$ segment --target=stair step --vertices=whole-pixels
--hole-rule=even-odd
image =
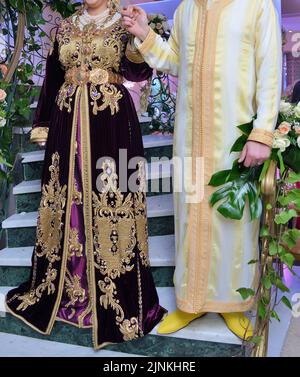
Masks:
[[[151,334],[156,337],[160,338],[160,337],[169,339],[180,339],[180,344],[184,347],[184,342],[195,341],[202,341],[207,342],[211,346],[215,343],[220,344],[224,344],[240,346],[243,342],[229,330],[221,317],[217,314],[213,313],[209,313],[203,317],[195,320],[186,327],[172,334],[165,335],[157,334],[157,327],[152,330]],[[173,312],[176,308],[174,288],[168,287],[159,287],[157,290],[159,296],[160,304],[167,309],[169,313]],[[0,308],[4,308],[4,299],[5,295],[10,288],[6,287],[0,287]],[[75,329],[76,332],[81,330]]]
[[[149,237],[149,251],[151,263],[151,267],[167,267],[174,266],[175,244],[175,239],[174,235],[166,235],[164,236],[157,236]],[[28,247],[6,248],[0,250],[0,266],[6,266],[27,267],[31,266],[31,258],[33,250],[33,245]]]
[[[167,194],[165,195],[160,195],[149,197],[147,201],[148,215],[149,218],[158,217],[173,216],[174,212],[173,205],[173,194]],[[15,214],[12,215],[2,222],[2,228],[5,229],[24,227],[35,227],[37,223],[37,211],[33,212],[27,212]]]
[[[173,136],[171,135],[145,135],[143,136],[143,140],[144,148],[147,149],[152,148],[156,148],[168,146],[172,146],[173,144]],[[44,160],[45,151],[43,150],[37,150],[39,151],[26,152],[22,153],[21,156],[23,158],[22,163],[26,163],[42,161]]]
[[[23,181],[17,185],[13,187],[13,194],[16,195],[40,192],[41,190],[41,180],[39,179],[37,180]]]
[[[170,160],[160,161],[162,162],[156,161],[150,164],[148,164],[148,168],[146,176],[147,180],[154,180],[167,178],[171,178],[172,174],[172,166]],[[41,190],[41,182],[40,178],[35,180],[27,180],[23,181],[17,185],[13,189],[13,194],[16,195],[40,192]]]
[[[102,349],[96,352],[92,348],[68,344],[52,341],[32,338],[24,336],[4,333],[0,333],[0,343],[2,346],[0,350],[0,357],[105,357],[109,358],[116,357],[140,357],[140,355],[136,355]]]

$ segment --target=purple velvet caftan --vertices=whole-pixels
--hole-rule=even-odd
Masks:
[[[52,48],[47,59],[46,74],[36,112],[31,138],[35,142],[47,140],[42,181],[42,194],[38,215],[36,242],[32,258],[32,268],[29,280],[7,294],[6,303],[10,312],[41,333],[50,334],[56,319],[81,327],[92,327],[94,348],[99,348],[110,343],[117,343],[136,339],[150,332],[167,312],[160,306],[150,268],[148,249],[147,213],[145,187],[146,183],[141,130],[131,96],[123,84],[124,78],[133,81],[141,81],[151,77],[152,71],[132,45],[128,32],[121,27],[120,15],[116,14],[110,26],[101,29],[91,25],[83,29],[79,27],[78,20],[79,14],[62,21],[57,31]],[[125,172],[135,177],[136,188],[126,187],[121,183]],[[119,150],[126,151],[126,155],[119,159]],[[133,157],[136,161],[128,167],[128,163]]]

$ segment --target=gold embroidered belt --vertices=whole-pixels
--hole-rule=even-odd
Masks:
[[[109,83],[121,84],[124,82],[124,78],[122,75],[106,70],[99,68],[95,68],[91,70],[87,68],[81,67],[73,67],[66,71],[65,76],[65,81],[71,84],[75,84],[79,86],[84,85],[90,82],[96,85],[99,85]]]

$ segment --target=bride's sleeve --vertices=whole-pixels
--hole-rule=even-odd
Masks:
[[[64,71],[59,61],[59,48],[57,38],[55,37],[47,57],[45,77],[42,86],[35,114],[30,138],[31,142],[45,142],[47,139],[50,123],[51,116],[57,94],[64,80]]]
[[[121,72],[124,78],[130,81],[134,82],[138,82],[146,80],[152,76],[153,71],[145,61],[143,57],[140,53],[135,46],[133,42],[133,37],[130,37],[128,41],[126,46],[124,55],[121,61]]]

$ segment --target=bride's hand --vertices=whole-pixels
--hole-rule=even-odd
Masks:
[[[142,8],[135,6],[130,5],[126,8],[122,9],[121,14],[122,14],[123,22],[123,26],[132,34],[137,37],[141,40],[145,40],[149,32],[150,26],[149,28],[147,15],[146,13]]]

